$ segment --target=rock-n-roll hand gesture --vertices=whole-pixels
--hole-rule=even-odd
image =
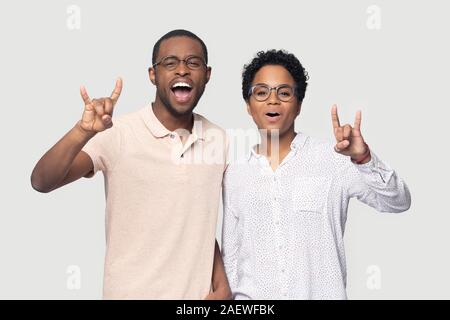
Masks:
[[[352,162],[360,164],[367,163],[371,159],[369,147],[365,142],[361,134],[360,128],[361,122],[361,111],[357,111],[355,118],[354,127],[348,124],[341,126],[340,123],[337,111],[337,106],[333,104],[331,111],[332,121],[336,143],[334,148],[336,152],[343,155],[350,156]]]
[[[88,132],[95,133],[100,132],[112,127],[112,117],[113,111],[122,90],[122,79],[118,78],[116,81],[115,87],[110,96],[91,100],[84,86],[80,86],[80,93],[85,105],[82,117],[79,123],[80,123],[81,128]]]

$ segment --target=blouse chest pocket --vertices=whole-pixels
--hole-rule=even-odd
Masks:
[[[292,212],[300,212],[316,214],[326,214],[328,197],[331,181],[331,179],[326,177],[302,177],[295,180],[291,191],[292,207]]]

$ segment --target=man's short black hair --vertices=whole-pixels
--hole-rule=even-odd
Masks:
[[[154,64],[158,61],[156,61],[158,55],[161,42],[167,39],[175,37],[183,36],[191,38],[196,40],[200,42],[202,49],[206,65],[208,62],[208,55],[207,48],[204,42],[198,36],[191,32],[186,30],[181,29],[177,29],[169,32],[162,36],[155,44],[153,48],[152,59],[152,64]]]
[[[307,81],[309,78],[307,73],[298,59],[294,55],[283,50],[277,50],[273,49],[271,50],[258,52],[251,62],[245,66],[242,75],[242,91],[243,97],[247,102],[250,97],[250,89],[256,73],[265,65],[280,65],[287,69],[293,78],[296,84],[296,88],[295,93],[300,103],[304,98],[307,85]]]

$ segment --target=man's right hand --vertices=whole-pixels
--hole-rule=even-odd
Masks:
[[[97,133],[112,127],[112,117],[113,111],[122,90],[122,79],[118,78],[113,91],[110,96],[91,100],[84,86],[80,87],[80,93],[85,105],[81,121],[79,123],[80,127],[88,133]]]

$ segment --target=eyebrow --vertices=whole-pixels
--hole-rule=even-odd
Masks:
[[[205,60],[204,57],[194,54],[190,54],[184,57],[186,58],[183,59],[187,59],[193,57],[199,58],[203,60],[203,61]],[[170,57],[174,57],[180,59],[182,59],[176,55],[166,55],[168,56],[164,56],[159,60]]]
[[[293,85],[285,83],[281,84],[280,84],[274,87],[286,86],[288,86],[292,87]],[[259,85],[264,85],[269,87],[271,86],[265,83],[257,83],[255,84],[254,85],[254,86]]]

